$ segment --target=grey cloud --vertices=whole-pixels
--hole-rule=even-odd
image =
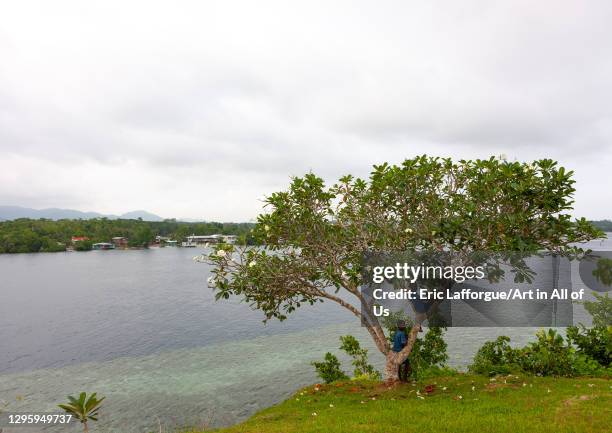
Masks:
[[[457,157],[481,157],[502,152],[519,159],[551,157],[575,169],[579,177],[578,210],[590,217],[612,216],[611,200],[596,199],[611,190],[609,178],[591,174],[606,171],[611,161],[612,119],[612,53],[609,49],[611,9],[610,3],[494,2],[471,1],[454,4],[411,2],[297,2],[263,1],[185,2],[181,7],[153,2],[110,2],[103,7],[75,1],[23,2],[0,5],[0,48],[4,53],[0,73],[0,164],[9,169],[0,175],[0,201],[4,204],[68,207],[112,213],[139,207],[160,214],[227,219],[250,219],[261,209],[257,198],[287,184],[288,178],[311,170],[331,180],[350,172],[365,176],[372,164],[427,153]],[[205,204],[208,198],[224,204],[213,209]]]

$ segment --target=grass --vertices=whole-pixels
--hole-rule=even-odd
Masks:
[[[355,381],[311,386],[300,391],[284,402],[256,414],[245,422],[232,427],[213,431],[220,433],[291,433],[322,432],[326,433],[345,432],[391,433],[396,432],[510,432],[515,433],[558,432],[612,432],[612,382],[608,379],[582,378],[574,379],[514,375],[491,378],[461,374],[456,374],[388,388],[379,382]]]

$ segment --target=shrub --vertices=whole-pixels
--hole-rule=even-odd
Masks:
[[[515,371],[520,371],[543,376],[597,376],[609,374],[609,364],[602,364],[592,355],[598,355],[605,356],[605,348],[602,355],[601,345],[607,345],[609,358],[610,338],[597,331],[588,330],[568,329],[568,338],[567,343],[553,328],[547,331],[541,330],[536,334],[537,340],[522,348],[511,348],[509,337],[501,336],[494,341],[485,343],[475,355],[473,363],[468,368],[470,372],[487,375],[506,374]],[[578,348],[572,347],[573,342]]]
[[[547,331],[541,330],[536,333],[537,340],[529,344],[521,350],[518,357],[518,361],[523,371],[544,376],[575,376],[575,370],[574,365],[575,350],[565,343],[563,337],[552,328]]]
[[[341,365],[339,361],[336,356],[329,352],[327,352],[323,362],[314,362],[310,363],[315,367],[317,373],[322,380],[326,383],[331,383],[340,380],[345,380],[349,378],[341,369]]]
[[[340,349],[346,352],[352,359],[352,364],[354,368],[354,377],[360,377],[365,376],[371,379],[379,380],[381,377],[380,373],[368,362],[368,350],[360,347],[359,341],[354,337],[350,335],[340,337],[341,344]]]
[[[578,353],[589,357],[596,361],[601,365],[605,367],[610,367],[612,360],[612,326],[602,327],[604,326],[598,326],[591,328],[587,328],[581,324],[578,326],[572,326],[567,328],[567,335],[568,343],[572,344],[576,347]]]
[[[612,300],[607,293],[603,295],[593,292],[596,301],[584,301],[583,303],[588,313],[592,316],[593,326],[598,327],[603,327],[612,326]]]
[[[519,350],[513,349],[510,345],[510,338],[506,336],[500,336],[494,341],[485,342],[483,346],[477,351],[472,364],[467,369],[473,373],[487,375],[506,374],[521,369],[517,363],[517,359],[519,354]]]

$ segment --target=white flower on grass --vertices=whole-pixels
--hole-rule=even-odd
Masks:
[[[523,383],[522,386],[525,387],[528,385],[525,383]]]
[[[226,252],[225,250],[221,249],[217,251],[216,255],[219,257],[225,257],[227,253]]]
[[[589,387],[593,387],[596,385],[589,383],[588,385]]]
[[[408,234],[409,234],[413,232],[414,231],[410,228],[407,228],[403,231]]]
[[[333,404],[329,404],[329,407],[332,408],[335,406]]]
[[[475,391],[475,386],[472,386],[471,389],[473,391]]]
[[[460,394],[458,397],[458,399],[462,399],[463,398]]]
[[[317,414],[318,413],[314,412],[313,411],[312,416],[317,416]]]
[[[551,393],[551,391],[548,387],[547,392],[547,393]]]
[[[256,266],[257,262],[253,260],[253,261],[250,262],[248,266],[251,268],[255,266]]]
[[[447,389],[446,385],[445,387],[442,388],[444,392],[445,391],[447,390]]]

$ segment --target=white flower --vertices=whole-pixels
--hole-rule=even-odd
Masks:
[[[524,383],[522,385],[523,387],[527,387],[525,386],[528,384]]]
[[[458,399],[462,399],[463,398],[460,394],[458,397]]]
[[[318,413],[314,412],[313,411],[312,416],[317,416],[317,414]]]
[[[267,225],[265,225],[264,228],[265,231],[269,231],[270,229],[271,228]]]
[[[475,391],[475,386],[472,386],[471,389],[473,391]]]
[[[333,404],[329,404],[329,407],[332,408],[335,406]]]
[[[255,266],[256,266],[257,262],[253,260],[253,261],[250,262],[248,266],[251,268]]]
[[[395,204],[396,206],[400,206],[401,205],[400,201],[396,201]]]
[[[409,234],[413,232],[414,231],[410,228],[406,228],[404,231],[404,232]]]
[[[445,391],[447,390],[447,387],[444,387],[442,388],[444,392]]]
[[[219,250],[218,250],[216,254],[217,254],[218,257],[225,257],[226,255],[226,251],[222,249],[221,249]]]
[[[547,392],[547,393],[551,393],[551,391],[548,387]]]
[[[420,395],[417,395],[417,397],[421,399],[425,399],[426,398]]]

